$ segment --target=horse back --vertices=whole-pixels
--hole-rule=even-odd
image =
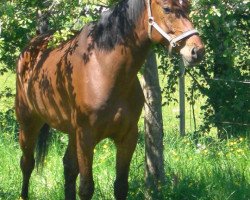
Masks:
[[[19,57],[17,62],[16,73],[17,73],[16,80],[16,102],[15,100],[16,107],[15,105],[17,117],[18,118],[20,122],[22,117],[30,115],[30,106],[31,106],[29,101],[27,98],[27,93],[28,83],[32,74],[32,72],[37,62],[39,57],[47,48],[48,44],[51,39],[53,34],[51,33],[47,33],[49,34],[36,35],[38,36],[34,37],[24,49],[21,53]],[[21,121],[25,121],[27,119],[25,119]]]

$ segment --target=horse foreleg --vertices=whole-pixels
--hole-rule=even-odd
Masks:
[[[76,198],[76,180],[79,173],[78,162],[77,160],[76,145],[75,135],[71,134],[73,135],[69,135],[69,143],[65,154],[63,160],[64,168],[65,186],[65,199],[68,200],[75,200]]]
[[[128,134],[123,141],[115,141],[116,147],[117,147],[116,164],[116,179],[114,185],[114,194],[116,199],[119,200],[125,200],[127,196],[128,190],[128,179],[130,163],[136,146],[138,134],[138,131],[137,126],[130,131],[129,130]]]
[[[77,155],[79,167],[80,175],[80,182],[79,195],[81,200],[89,200],[92,198],[94,191],[94,185],[92,169],[93,158],[94,142],[92,136],[91,130],[86,127],[84,129],[80,128],[77,131],[77,142],[76,140],[77,146]]]
[[[21,160],[20,161],[20,165],[23,177],[22,188],[21,194],[21,198],[25,200],[26,199],[28,198],[28,194],[29,182],[31,175],[35,165],[34,155],[34,151],[38,134],[39,133],[39,129],[33,129],[35,128],[29,129],[21,127],[20,130],[19,137],[19,141],[22,152]]]

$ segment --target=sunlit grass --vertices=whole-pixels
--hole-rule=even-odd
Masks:
[[[172,177],[170,182],[173,190],[167,196],[171,199],[240,199],[250,199],[250,194],[249,190],[250,186],[250,164],[249,160],[250,156],[249,151],[249,141],[243,138],[235,139],[231,139],[227,141],[211,140],[210,137],[208,141],[204,140],[207,138],[202,138],[202,143],[194,143],[188,136],[184,138],[172,137],[173,138],[165,142],[172,145],[168,147],[169,152],[165,154],[168,177]]]
[[[166,133],[164,140],[165,152],[165,167],[167,183],[161,187],[166,199],[204,199],[208,200],[212,199],[217,200],[221,199],[244,200],[250,199],[250,165],[249,140],[245,138],[230,139],[226,141],[221,141],[209,138],[203,138],[195,143],[190,135],[183,138],[179,137],[174,133]],[[34,170],[31,180],[30,191],[30,199],[34,199],[38,200],[43,199],[63,199],[63,185],[64,181],[63,176],[62,158],[65,150],[66,139],[58,140],[52,144],[48,157],[47,157],[43,171]],[[16,140],[0,136],[0,153],[1,157],[0,168],[0,199],[18,199],[21,185],[21,173],[19,167],[20,151]],[[93,199],[114,199],[113,194],[113,184],[115,176],[115,147],[111,141],[105,140],[96,147],[95,152],[94,166],[95,192]],[[143,136],[142,134],[131,165],[130,178],[129,176],[130,187],[128,199],[142,199],[144,192],[144,153]],[[63,139],[66,136],[60,135]]]

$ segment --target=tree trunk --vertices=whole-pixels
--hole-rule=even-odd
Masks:
[[[162,111],[162,107],[161,102],[162,100],[157,68],[156,57],[152,50],[147,59],[145,66],[143,77],[141,82],[145,98],[144,112],[145,112],[144,120],[145,138],[145,159],[146,163],[145,170],[145,178],[146,188],[145,199],[162,199],[163,195],[161,189],[164,182],[164,170],[163,147],[163,130]]]

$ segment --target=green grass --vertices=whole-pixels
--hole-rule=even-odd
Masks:
[[[165,198],[166,199],[188,200],[192,199],[209,200],[246,200],[250,199],[250,163],[249,142],[247,138],[230,139],[222,142],[208,138],[203,138],[198,145],[194,143],[190,136],[179,138],[175,132],[165,134],[164,142],[165,150],[165,168],[167,183],[161,187]],[[31,180],[30,191],[30,199],[49,199],[54,200],[59,199],[63,199],[63,180],[62,157],[66,147],[66,135],[60,135],[55,143],[53,142],[48,156],[43,171],[34,170]],[[0,199],[18,199],[21,185],[21,175],[19,167],[19,161],[21,153],[17,141],[7,133],[0,136],[0,153],[1,157],[0,168]],[[111,141],[105,140],[97,146],[95,155],[94,164],[95,194],[93,199],[113,199],[113,183],[115,175],[114,169],[115,157],[115,148]],[[130,187],[128,200],[143,199],[144,191],[144,153],[143,136],[142,134],[131,165],[130,178],[129,176]]]
[[[5,91],[5,92],[7,91],[12,94],[16,93],[15,92],[16,83],[15,82],[15,74],[11,73],[13,72],[10,72],[6,73],[2,76],[0,76],[0,94]],[[3,112],[7,111],[8,109],[13,107],[14,105],[14,98],[9,98],[5,96],[1,96],[0,101],[0,111]]]

